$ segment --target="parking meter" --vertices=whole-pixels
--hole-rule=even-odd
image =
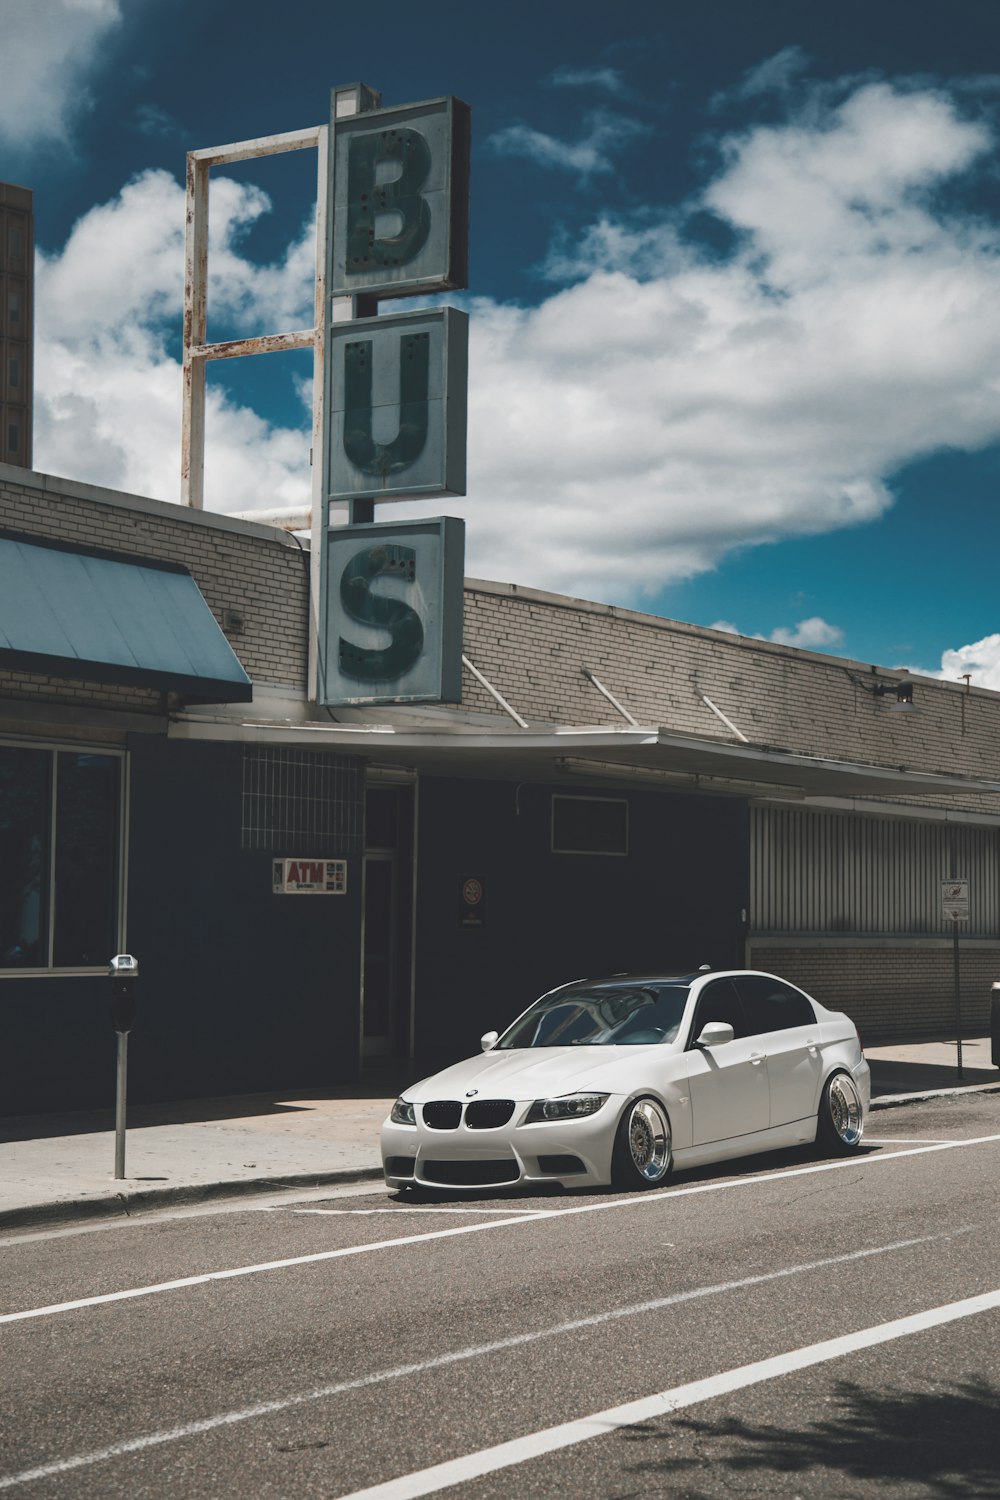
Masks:
[[[111,959],[109,966],[109,974],[112,980],[111,1017],[113,1029],[119,1033],[128,1033],[132,1027],[135,1011],[136,984],[138,975],[138,960],[130,954],[120,954]]]

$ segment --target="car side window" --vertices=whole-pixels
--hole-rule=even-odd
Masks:
[[[732,1025],[735,1038],[745,1037],[750,1034],[743,1005],[732,980],[720,979],[709,984],[703,990],[698,1000],[688,1046],[693,1045],[708,1022],[723,1022]]]
[[[762,1033],[812,1025],[815,1021],[815,1013],[807,997],[793,987],[768,975],[740,976],[737,984],[745,1006],[752,1031]]]

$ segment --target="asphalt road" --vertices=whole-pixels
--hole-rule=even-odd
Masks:
[[[770,1496],[997,1497],[1000,1488],[1000,1096],[968,1096],[875,1113],[863,1156],[846,1162],[802,1151],[674,1177],[666,1191],[623,1197],[608,1193],[497,1196],[410,1204],[366,1188],[152,1215],[135,1221],[5,1236],[0,1244],[0,1493],[76,1500],[154,1497],[443,1497],[447,1499]]]

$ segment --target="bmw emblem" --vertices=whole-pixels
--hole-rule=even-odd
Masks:
[[[465,1098],[471,1098],[478,1094],[478,1089],[474,1088],[466,1091]]]

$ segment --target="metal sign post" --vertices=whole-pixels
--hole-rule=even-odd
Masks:
[[[952,923],[953,941],[953,959],[957,1052],[957,1077],[963,1080],[962,1023],[960,986],[959,922],[969,920],[969,879],[958,877],[941,882],[942,906],[943,916]]]

